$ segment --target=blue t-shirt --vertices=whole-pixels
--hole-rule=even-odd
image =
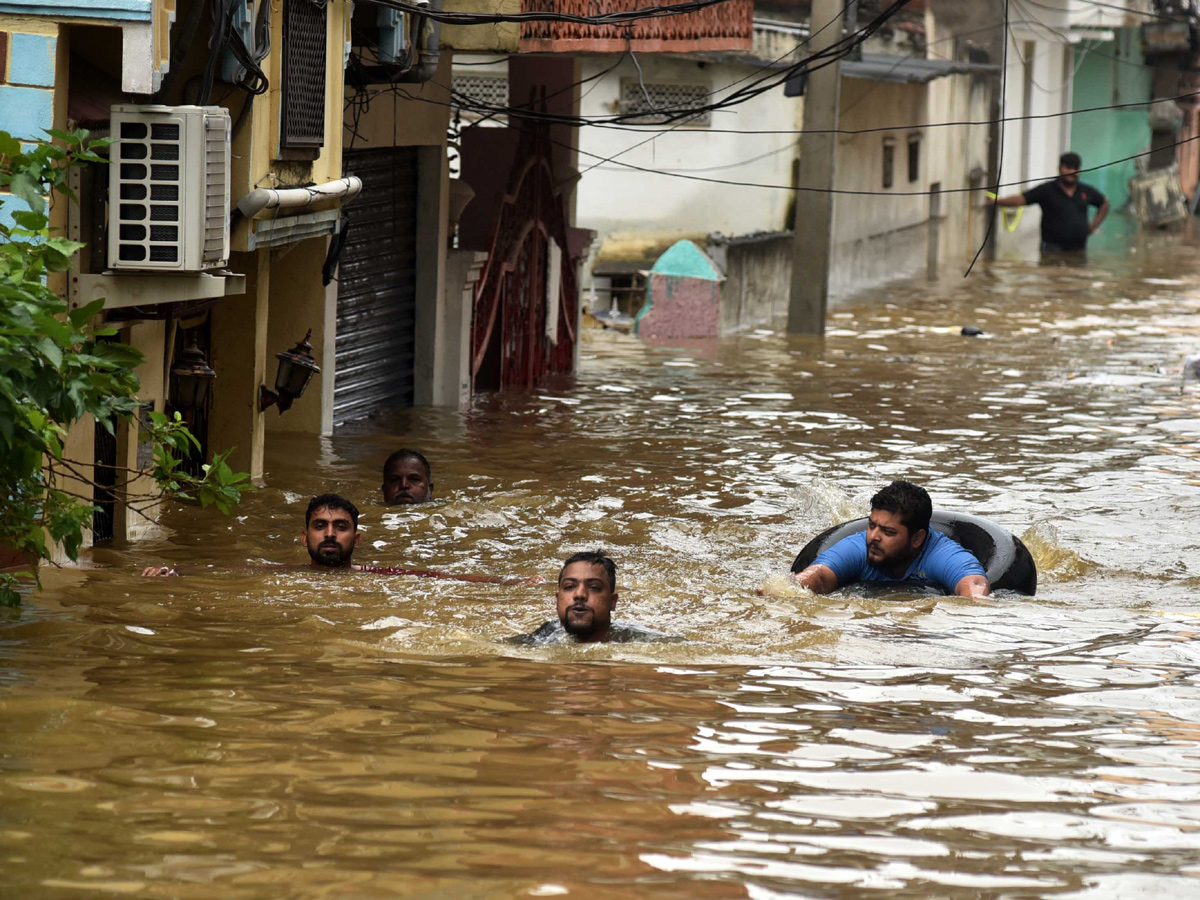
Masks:
[[[868,563],[865,531],[849,536],[818,555],[812,565],[822,565],[834,572],[840,588],[855,582],[909,583],[918,586],[933,585],[952,595],[961,578],[972,575],[985,575],[985,571],[975,556],[952,539],[931,528],[922,550],[901,577],[896,577]]]

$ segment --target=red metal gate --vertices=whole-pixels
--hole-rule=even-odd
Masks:
[[[472,389],[486,390],[531,387],[547,375],[570,373],[574,359],[577,295],[575,261],[569,257],[566,214],[566,192],[571,187],[555,185],[546,127],[528,124],[523,127],[508,185],[498,214],[488,257],[476,286],[472,330]],[[560,253],[561,263],[557,285],[548,285],[551,255]],[[547,298],[558,300],[557,327],[547,328]]]

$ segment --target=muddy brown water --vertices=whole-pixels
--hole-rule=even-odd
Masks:
[[[358,425],[331,439],[270,440],[266,486],[229,519],[191,508],[171,510],[164,539],[92,552],[80,568],[47,573],[45,592],[0,619],[0,896],[197,898],[492,897],[1200,897],[1200,385],[1180,391],[1181,356],[1200,350],[1200,250],[1173,240],[1077,268],[1004,263],[970,277],[906,284],[834,313],[823,344],[765,332],[685,347],[649,347],[626,335],[587,333],[577,381],[518,396],[482,398],[468,413],[408,409]],[[874,488],[900,475],[927,484],[939,506],[980,513],[1025,536],[1042,569],[1037,598],[1003,597],[987,607],[953,599],[814,598],[781,582],[798,547],[831,522],[862,513]],[[620,563],[620,618],[684,638],[680,643],[516,648],[501,641],[551,615],[551,590],[371,576],[245,571],[246,562],[302,562],[295,540],[307,497],[327,488],[362,501],[362,562],[553,577],[566,553],[602,546]],[[398,512],[378,506],[379,463],[402,444],[424,449],[435,463],[436,503]],[[181,579],[140,580],[136,571],[158,561],[192,569]],[[982,340],[958,336],[968,322],[989,332]]]

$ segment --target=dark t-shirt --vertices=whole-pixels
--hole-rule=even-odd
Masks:
[[[519,635],[506,639],[508,643],[520,646],[545,646],[569,641],[570,637],[558,620],[549,620],[529,634]],[[611,627],[610,643],[643,642],[678,642],[681,638],[638,625],[614,623]]]
[[[1047,244],[1066,252],[1079,252],[1085,250],[1089,231],[1088,206],[1101,207],[1105,201],[1104,195],[1092,186],[1079,182],[1073,195],[1068,196],[1056,179],[1037,186],[1023,193],[1026,203],[1039,205],[1042,213],[1041,226],[1041,239],[1043,244]]]

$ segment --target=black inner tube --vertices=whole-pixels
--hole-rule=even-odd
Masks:
[[[993,590],[1010,590],[1031,596],[1035,595],[1037,584],[1036,566],[1031,554],[1019,538],[987,519],[963,513],[935,510],[931,519],[931,528],[956,541],[975,556],[983,567]],[[866,530],[868,519],[864,517],[831,527],[815,537],[801,550],[792,567],[792,572],[797,573],[808,567],[819,554],[841,540]]]

